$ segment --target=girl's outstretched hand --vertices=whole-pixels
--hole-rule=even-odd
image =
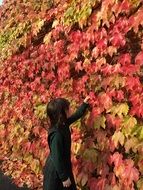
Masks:
[[[62,182],[63,183],[63,187],[70,187],[71,183],[71,181],[69,177],[67,180]]]
[[[88,104],[89,102],[90,96],[87,96],[84,100],[83,102]]]

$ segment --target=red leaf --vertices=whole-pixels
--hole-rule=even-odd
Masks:
[[[112,115],[108,114],[107,114],[106,118],[107,122],[109,128],[114,128],[119,129],[121,125],[122,121],[122,119],[116,116],[116,117]]]
[[[139,92],[139,93],[142,92],[142,87],[141,83],[139,79],[139,77],[129,77],[127,78],[126,79],[126,86],[128,90]]]
[[[81,31],[78,30],[73,32],[69,35],[71,36],[69,37],[71,42],[78,44],[82,41],[82,36],[83,36],[81,32]]]
[[[130,4],[128,0],[124,0],[121,4],[119,8],[119,13],[122,12],[126,12],[126,13],[130,11],[131,4]]]
[[[139,117],[140,118],[141,117],[142,119],[143,115],[143,106],[141,105],[136,105],[135,107],[133,106],[130,111],[130,113],[133,117],[135,115]]]
[[[110,38],[112,45],[116,47],[121,47],[119,46],[123,47],[125,45],[126,41],[124,36],[120,33],[116,33],[118,32],[114,33],[114,35]]]
[[[128,65],[124,66],[121,68],[122,72],[123,75],[127,75],[132,76],[134,74],[138,73],[140,69],[139,68],[137,65]]]
[[[117,91],[116,92],[116,98],[120,103],[124,98],[124,92],[121,90]]]
[[[110,75],[112,72],[112,65],[106,64],[108,65],[103,66],[101,69],[101,70],[105,76],[108,75]]]
[[[26,152],[30,152],[31,150],[31,142],[27,141],[29,142],[27,142],[23,144],[23,148]]]
[[[75,70],[78,72],[82,70],[83,70],[82,62],[80,61],[81,62],[76,62],[75,65]]]
[[[116,185],[116,177],[114,173],[109,173],[108,179],[110,183],[112,186]]]
[[[96,47],[100,50],[101,54],[107,47],[107,39],[102,39],[100,40],[99,40]]]
[[[115,167],[119,167],[123,162],[122,158],[123,160],[123,155],[118,153],[119,152],[115,152],[114,154],[110,156],[109,161],[110,164],[114,163]]]
[[[143,51],[139,52],[141,53],[138,53],[135,59],[135,64],[140,65],[138,66],[142,66],[143,64]]]
[[[109,109],[112,105],[112,100],[107,93],[104,93],[99,96],[99,101],[101,105],[102,105],[104,109]]]
[[[106,178],[101,178],[97,179],[95,178],[91,178],[88,182],[88,187],[89,185],[90,190],[95,190],[96,187],[96,190],[104,190],[105,188],[106,182]]]
[[[118,62],[122,65],[129,65],[131,62],[131,55],[128,53],[124,54],[123,54],[119,57]]]
[[[88,187],[89,185],[90,190],[95,190],[95,188],[97,184],[97,179],[93,177],[91,178],[90,178],[88,182]]]

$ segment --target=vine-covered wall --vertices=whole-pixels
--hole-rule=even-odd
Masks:
[[[48,126],[45,111],[47,102],[52,98],[61,96],[67,98],[71,103],[73,112],[81,102],[82,103],[84,97],[89,94],[91,98],[91,109],[84,118],[75,123],[72,127],[72,159],[74,172],[79,189],[84,190],[88,189],[93,190],[126,190],[143,189],[143,87],[143,4],[142,0],[71,0],[67,1],[63,0],[35,0],[5,0],[3,4],[0,8],[0,159],[3,160],[2,167],[6,174],[11,176],[17,185],[22,186],[25,184],[32,189],[40,190],[42,186],[42,169],[48,154],[47,137],[47,133],[44,127]]]

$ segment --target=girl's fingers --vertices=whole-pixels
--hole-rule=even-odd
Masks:
[[[85,103],[89,101],[88,100],[90,99],[90,96],[87,96],[84,100]]]

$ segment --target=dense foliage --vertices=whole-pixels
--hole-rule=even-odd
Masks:
[[[0,157],[3,161],[2,168],[7,175],[11,175],[15,183],[22,187],[25,184],[32,189],[36,189],[40,190],[42,183],[42,168],[48,153],[47,140],[47,133],[44,127],[48,126],[45,113],[46,104],[51,98],[61,96],[67,98],[71,103],[73,112],[82,101],[85,96],[89,94],[91,98],[91,111],[82,119],[75,123],[72,127],[72,136],[73,142],[72,146],[73,162],[74,171],[79,189],[102,190],[126,190],[143,189],[143,4],[142,0],[71,0],[67,1],[63,0],[5,0],[3,4],[0,8],[0,102],[1,106],[0,115]]]

